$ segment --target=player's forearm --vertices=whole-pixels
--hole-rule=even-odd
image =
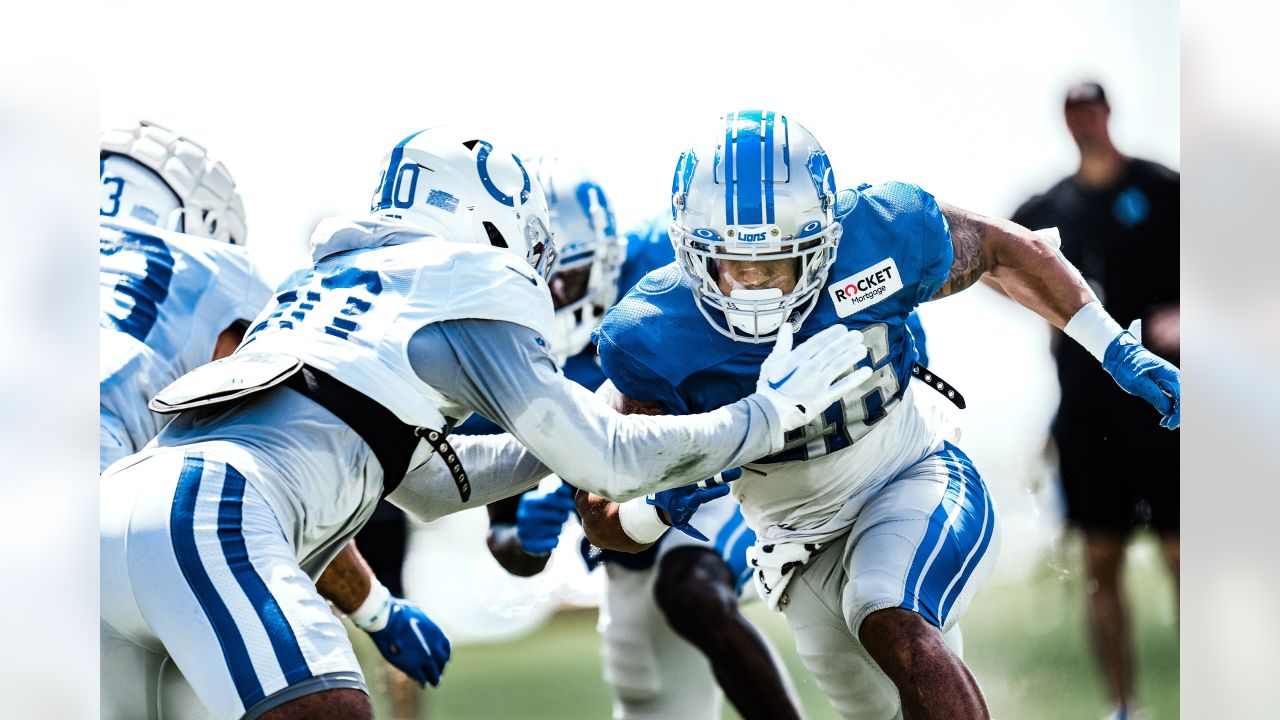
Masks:
[[[584,533],[590,543],[599,548],[631,553],[640,552],[652,546],[652,543],[640,543],[633,539],[625,532],[620,517],[620,504],[579,489],[575,497],[576,508],[582,519]]]
[[[949,280],[938,295],[949,295],[973,284],[985,275],[999,285],[1005,294],[1061,329],[1085,305],[1096,300],[1092,291],[1079,273],[1050,242],[1012,221],[986,217],[940,202],[951,229],[955,259]]]
[[[1056,327],[1061,329],[1084,305],[1098,300],[1079,272],[1049,243],[1022,227],[1008,222],[1009,228],[993,228],[991,232],[998,237],[996,265],[990,276],[1016,301],[1038,314]]]
[[[748,463],[780,449],[784,434],[773,407],[753,396],[705,414],[656,417],[637,415],[621,415],[581,388],[565,381],[553,401],[517,418],[512,431],[566,483],[600,496],[620,502],[661,490],[698,482],[725,469]]]
[[[463,501],[445,463],[435,456],[424,465],[407,473],[401,484],[387,499],[425,523],[458,511],[481,506],[515,495],[533,486],[551,471],[510,434],[479,436],[450,436],[449,440],[466,471],[471,488],[470,499]]]
[[[321,575],[315,584],[318,592],[345,613],[354,612],[367,598],[376,579],[370,567],[357,550],[355,541],[350,541],[338,554]]]
[[[515,525],[499,524],[490,527],[486,542],[490,552],[495,559],[507,572],[520,577],[531,577],[543,572],[550,558],[550,554],[540,555],[531,554],[525,551],[518,539]]]

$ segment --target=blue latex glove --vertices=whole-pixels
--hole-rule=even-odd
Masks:
[[[574,508],[574,500],[575,488],[562,482],[553,492],[547,492],[536,489],[523,495],[520,500],[516,515],[516,534],[521,547],[528,553],[534,555],[547,555],[557,546],[561,530]]]
[[[438,685],[441,674],[451,655],[450,643],[438,626],[414,603],[405,599],[392,597],[387,624],[382,630],[368,632],[371,638],[386,660],[420,684]]]
[[[1144,399],[1163,415],[1160,426],[1175,430],[1180,425],[1180,372],[1178,368],[1150,352],[1128,331],[1124,331],[1108,346],[1103,359],[1103,367],[1126,392]]]
[[[730,489],[727,482],[710,487],[703,488],[693,484],[662,491],[648,497],[647,502],[665,511],[672,527],[698,540],[706,541],[710,539],[692,526],[689,521],[702,504],[727,495]]]

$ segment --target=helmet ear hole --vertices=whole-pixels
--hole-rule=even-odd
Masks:
[[[484,221],[482,224],[488,236],[490,242],[493,246],[505,249],[509,247],[502,234],[492,222]]]
[[[476,145],[480,141],[477,139],[473,139],[471,140],[465,141],[462,143],[465,148],[470,151],[474,149]]]

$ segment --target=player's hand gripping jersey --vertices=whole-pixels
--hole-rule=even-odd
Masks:
[[[890,183],[840,192],[834,218],[843,228],[843,238],[816,305],[795,336],[798,342],[835,323],[861,331],[869,353],[860,365],[873,368],[873,378],[854,394],[827,408],[817,420],[788,434],[784,449],[751,465],[733,487],[753,528],[775,527],[798,540],[819,542],[849,527],[861,499],[894,475],[895,470],[918,460],[950,432],[950,427],[909,401],[908,382],[918,353],[906,322],[915,307],[933,296],[947,279],[953,257],[948,225],[932,196],[913,184]],[[672,414],[698,413],[744,397],[753,391],[760,366],[773,346],[738,342],[709,329],[676,263],[648,274],[607,316],[597,334],[602,366],[621,394],[640,401],[659,402]]]
[[[244,247],[120,220],[100,224],[100,390],[103,437],[100,470],[119,458],[138,450],[157,434],[167,418],[147,410],[147,403],[156,392],[180,376],[210,360],[219,334],[234,322],[256,316],[271,293]]]

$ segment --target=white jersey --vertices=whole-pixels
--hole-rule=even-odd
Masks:
[[[274,300],[257,318],[238,351],[285,353],[329,374],[393,412],[401,421],[414,426],[441,428],[441,415],[461,420],[471,411],[449,400],[419,377],[409,361],[409,341],[417,330],[432,323],[463,318],[505,321],[528,327],[545,339],[554,336],[554,313],[549,290],[533,268],[510,253],[491,246],[451,242],[408,225],[385,221],[330,222],[334,248],[345,248],[342,238],[352,235],[367,244],[370,233],[384,242],[379,246],[343,251],[321,259],[315,266],[295,272],[282,285]]]
[[[451,319],[472,318],[506,321],[550,333],[554,318],[547,284],[517,257],[492,247],[445,241],[399,224],[361,221],[336,228],[335,235],[381,231],[385,244],[333,254],[286,280],[255,322],[234,357],[263,352],[288,354],[330,375],[388,409],[408,424],[438,428],[441,414],[457,418],[471,411],[419,378],[410,362],[409,346],[416,332],[426,325]],[[208,451],[238,469],[266,498],[289,536],[305,571],[317,576],[336,551],[367,521],[383,490],[383,474],[372,452],[355,431],[322,407],[291,391],[266,393],[248,405],[231,404],[222,412],[179,415],[156,440],[160,446],[179,446],[186,452]],[[412,464],[419,465],[429,457],[429,447],[421,442]]]
[[[211,359],[219,333],[238,320],[247,320],[257,314],[270,295],[270,289],[244,247],[122,221],[100,223],[100,396],[103,419],[119,437],[120,455],[137,451],[157,433],[167,419],[148,410],[147,403],[156,392],[175,379]]]
[[[920,392],[913,382],[898,406],[853,445],[838,452],[806,460],[746,466],[742,477],[730,486],[749,525],[766,542],[822,543],[848,530],[868,499],[898,474],[940,448],[945,440],[956,440],[956,425],[943,405],[940,396],[930,391]]]

